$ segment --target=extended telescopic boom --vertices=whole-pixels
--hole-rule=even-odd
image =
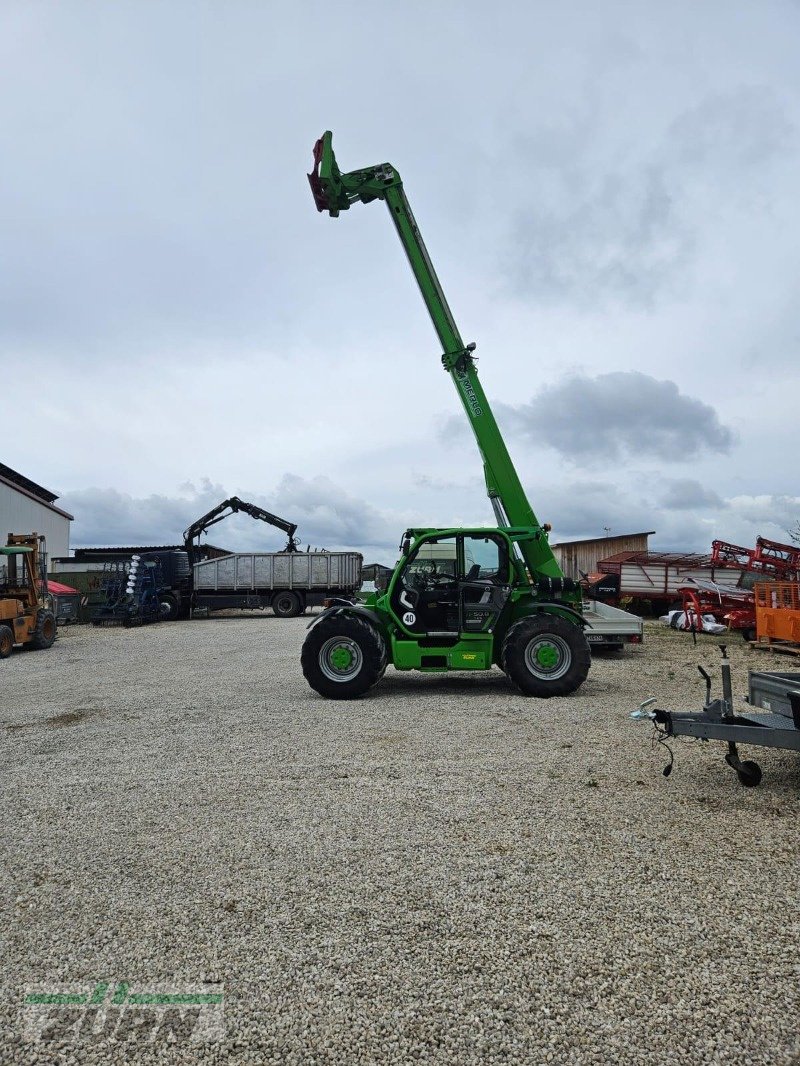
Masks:
[[[527,498],[479,380],[473,354],[475,344],[464,345],[404,192],[401,178],[396,169],[387,163],[342,174],[337,165],[332,147],[332,134],[328,130],[314,145],[314,169],[308,176],[317,208],[335,217],[358,201],[367,203],[380,198],[385,201],[443,349],[442,364],[453,380],[475,436],[482,457],[487,490],[499,526],[531,529],[532,536],[520,542],[519,546],[531,573],[559,579],[564,576],[547,541],[546,529],[541,526]]]

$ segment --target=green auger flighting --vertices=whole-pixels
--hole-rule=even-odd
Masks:
[[[359,697],[379,682],[389,661],[398,669],[431,672],[502,669],[513,684],[526,695],[545,697],[566,695],[576,690],[586,678],[591,659],[581,611],[582,596],[579,584],[565,577],[548,543],[549,525],[540,524],[527,498],[477,374],[473,344],[464,344],[427,252],[396,169],[387,163],[342,174],[332,151],[332,133],[326,132],[314,147],[314,167],[309,179],[317,208],[335,217],[357,202],[385,201],[443,349],[441,364],[452,379],[480,449],[487,490],[498,524],[492,528],[417,528],[407,530],[402,539],[401,557],[385,587],[358,604],[337,601],[312,623],[302,649],[302,669],[311,687],[326,697],[344,699]]]

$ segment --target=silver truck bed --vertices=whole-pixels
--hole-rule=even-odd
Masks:
[[[590,645],[611,648],[621,648],[627,643],[641,643],[643,638],[643,623],[641,617],[593,599],[583,603],[583,615],[589,624],[584,631]]]

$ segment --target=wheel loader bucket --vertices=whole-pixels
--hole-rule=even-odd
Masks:
[[[314,168],[308,177],[316,207],[321,212],[328,211],[332,217],[338,216],[339,211],[349,209],[350,203],[341,180],[341,174],[336,162],[332,147],[332,133],[327,131],[315,143],[313,151]]]

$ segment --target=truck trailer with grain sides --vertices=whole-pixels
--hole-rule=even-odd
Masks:
[[[338,597],[349,599],[354,597],[361,584],[362,554],[355,552],[264,553],[236,553],[195,563],[193,567],[192,608],[222,609],[271,607],[275,615],[291,617],[301,614],[308,606],[322,606],[326,600]]]

